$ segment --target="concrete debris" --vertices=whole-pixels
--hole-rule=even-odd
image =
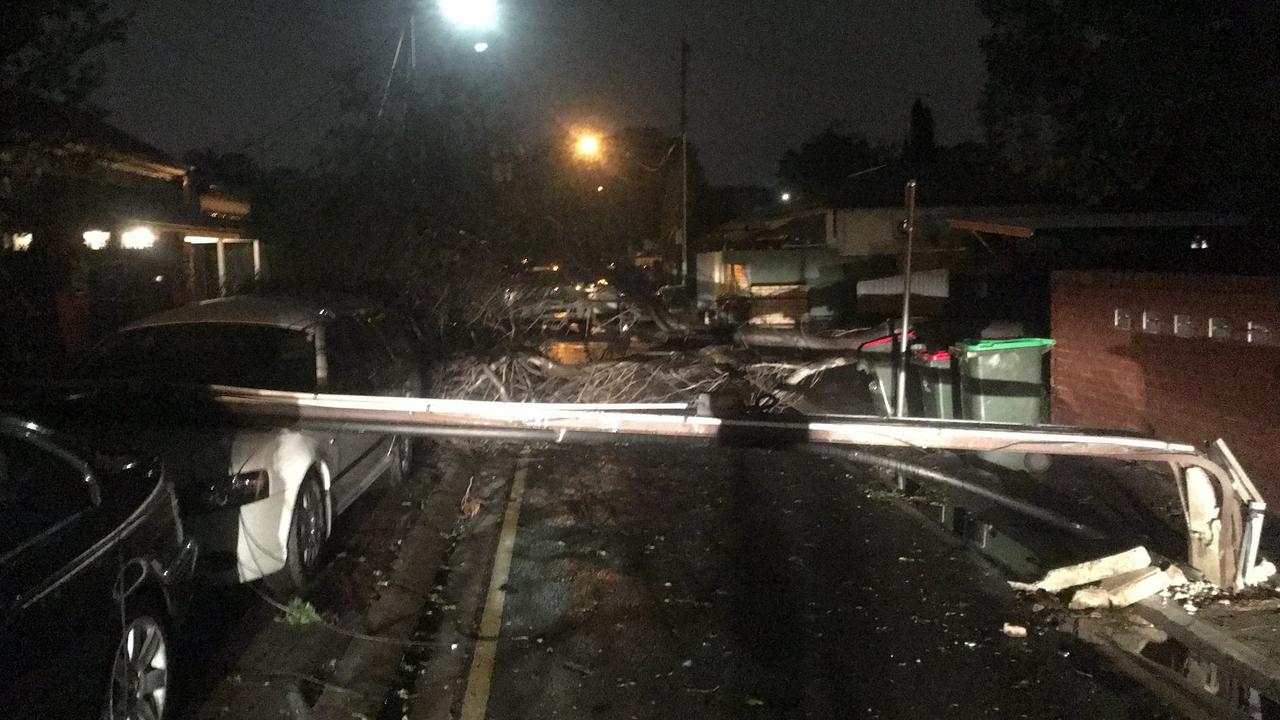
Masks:
[[[1053,594],[1070,588],[1097,582],[1124,573],[1149,567],[1153,561],[1145,547],[1138,546],[1127,551],[1114,555],[1051,570],[1038,582],[1029,584],[1010,582],[1010,586],[1016,590],[1029,591],[1042,590]]]
[[[1187,584],[1189,581],[1184,571],[1177,564],[1170,564],[1165,571],[1169,578],[1169,586],[1181,586]]]
[[[1023,638],[1027,637],[1027,630],[1025,626],[1005,623],[1002,628],[1002,632],[1007,636],[1013,638]]]
[[[1098,585],[1084,588],[1076,592],[1069,603],[1069,608],[1075,610],[1099,608],[1115,608],[1126,607],[1161,592],[1169,586],[1169,574],[1153,566],[1130,571],[1102,580]]]
[[[1245,584],[1251,586],[1259,585],[1271,579],[1277,573],[1277,568],[1275,564],[1267,560],[1262,560],[1258,564],[1251,568],[1246,572]]]
[[[1134,655],[1140,655],[1149,644],[1160,644],[1169,641],[1168,634],[1157,628],[1149,622],[1135,616],[1129,615],[1123,616],[1111,615],[1104,618],[1098,618],[1086,616],[1070,616],[1064,619],[1058,629],[1063,632],[1075,635],[1086,642],[1107,647],[1117,647]]]

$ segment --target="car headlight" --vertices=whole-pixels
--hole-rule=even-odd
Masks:
[[[251,472],[239,473],[223,479],[210,482],[203,488],[199,500],[201,505],[210,509],[215,509],[241,505],[266,498],[270,492],[269,474],[265,469]]]

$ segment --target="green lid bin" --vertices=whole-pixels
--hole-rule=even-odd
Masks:
[[[913,355],[910,362],[912,372],[917,382],[919,409],[919,416],[928,418],[955,419],[955,385],[953,378],[951,354],[946,350],[934,352],[918,352]]]
[[[964,419],[987,422],[1026,425],[1038,425],[1045,421],[1045,397],[1043,357],[1056,343],[1048,338],[1014,338],[1009,339],[965,341],[952,348],[959,374],[961,414]],[[1031,457],[1021,453],[982,453],[983,458],[994,463],[1019,470],[1035,469],[1044,464],[1041,456]]]

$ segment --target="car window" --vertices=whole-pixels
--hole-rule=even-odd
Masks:
[[[375,330],[367,321],[353,317],[341,317],[326,328],[325,351],[331,389],[338,393],[361,394],[374,392],[390,361],[384,345]]]
[[[0,436],[0,557],[52,526],[91,506],[91,497],[83,474],[66,460],[25,440],[9,436]]]
[[[80,374],[92,378],[135,379],[165,382],[225,385],[283,391],[314,392],[316,387],[315,345],[305,331],[266,326],[230,323],[171,324],[122,332],[108,340],[84,365]]]

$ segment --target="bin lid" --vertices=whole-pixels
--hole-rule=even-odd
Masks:
[[[915,353],[914,359],[918,361],[928,363],[949,363],[951,360],[951,353],[945,349],[933,352],[922,351]]]
[[[882,349],[886,346],[892,345],[896,340],[900,333],[895,333],[863,343],[859,349],[862,350],[875,348],[876,349]],[[913,329],[907,332],[907,339],[915,339],[916,333]]]
[[[1046,350],[1054,346],[1056,341],[1048,338],[1029,338],[988,339],[973,341],[963,341],[956,346],[963,352],[979,352],[1037,348]]]

